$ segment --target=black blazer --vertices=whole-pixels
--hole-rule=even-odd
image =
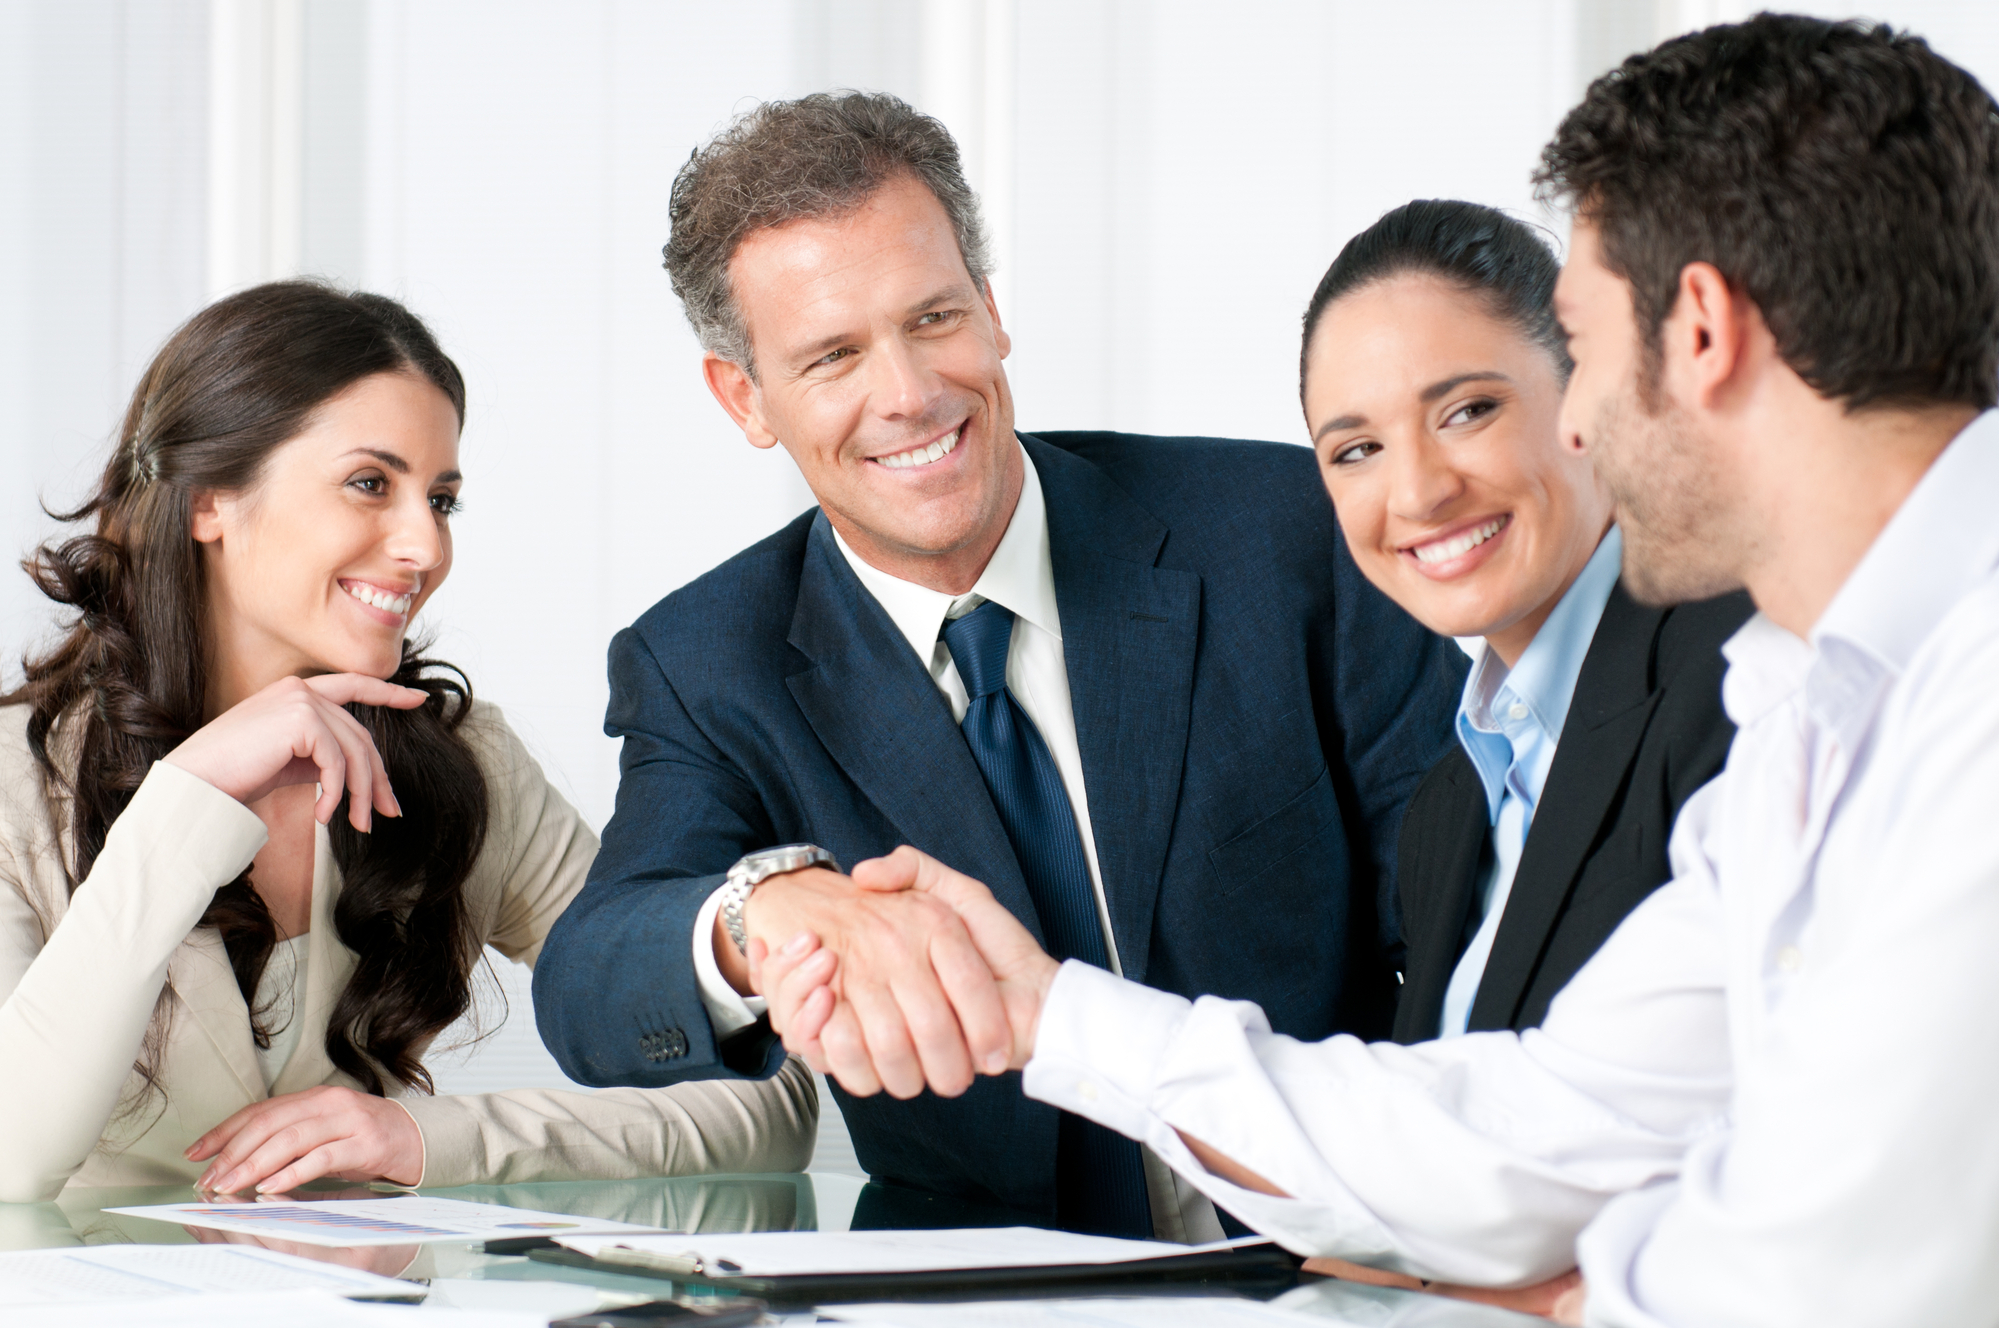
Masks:
[[[1468,1030],[1526,1029],[1542,1022],[1552,999],[1636,906],[1670,877],[1665,846],[1683,802],[1722,769],[1734,731],[1721,706],[1720,682],[1726,665],[1718,649],[1754,610],[1743,593],[1664,610],[1642,607],[1619,585],[1613,590],[1583,663],[1568,715],[1468,1021]],[[1400,834],[1398,877],[1405,965],[1393,1036],[1405,1044],[1434,1039],[1452,973],[1470,941],[1475,890],[1489,843],[1488,803],[1480,779],[1461,746],[1454,744],[1412,795]]]
[[[1361,576],[1341,538],[1311,450],[1293,445],[1055,432],[1022,439],[1042,483],[1072,703],[1111,924],[1126,976],[1163,990],[1256,1000],[1278,1031],[1314,1041],[1341,1030],[1382,1037],[1392,1028],[1394,993],[1375,902],[1389,883],[1404,801],[1443,752],[1465,669],[1461,651],[1424,630]],[[665,599],[613,642],[608,730],[624,741],[617,804],[586,886],[550,932],[533,977],[539,1031],[566,1073],[585,1084],[660,1085],[693,1078],[775,1074],[784,1052],[765,1023],[718,1041],[700,1001],[688,939],[697,913],[728,867],[747,850],[806,839],[848,864],[908,842],[980,879],[1039,934],[1023,876],[962,733],[924,665],[836,548],[824,516],[813,512]],[[1006,1078],[982,1078],[961,1098],[851,1099],[835,1087],[861,1164],[876,1178],[1020,1209],[1054,1212],[1057,1115]]]

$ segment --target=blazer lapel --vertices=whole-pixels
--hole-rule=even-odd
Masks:
[[[1191,713],[1191,695],[1200,622],[1200,576],[1154,566],[1168,530],[1085,460],[1023,435],[1044,489],[1063,648],[1099,866],[1124,977],[1145,980],[1154,911],[1178,801]]]
[[[1404,1043],[1435,1039],[1448,986],[1466,942],[1466,927],[1484,864],[1489,831],[1487,803],[1483,788],[1462,747],[1453,743],[1433,777],[1427,777],[1409,806],[1403,839],[1405,854],[1397,863],[1404,939],[1413,937],[1405,957],[1405,983],[1397,1003],[1395,1038]]]
[[[1014,854],[971,753],[936,685],[879,603],[864,588],[840,554],[823,513],[814,522],[808,542],[789,641],[812,665],[787,679],[794,700],[833,759],[907,842],[982,882],[1042,941],[1039,921]]]
[[[325,826],[317,829],[311,919],[303,991],[295,1004],[295,1017],[301,1021],[299,1041],[271,1089],[272,1096],[298,1091],[336,1080],[353,1087],[354,1081],[336,1070],[326,1052],[325,1035],[334,1006],[356,967],[357,957],[339,940],[332,914],[342,886]]]
[[[1599,835],[1605,813],[1619,793],[1658,700],[1650,678],[1653,643],[1666,611],[1646,608],[1630,598],[1620,583],[1612,592],[1579,675],[1574,697],[1522,856],[1469,1021],[1473,1030],[1510,1027],[1555,921]]]
[[[250,1029],[249,1014],[219,933],[214,928],[198,928],[178,947],[168,963],[168,982],[184,1011],[214,1049],[217,1057],[233,1076],[244,1106],[267,1096]]]

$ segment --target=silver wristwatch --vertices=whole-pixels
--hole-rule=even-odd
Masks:
[[[747,854],[728,870],[721,893],[720,915],[729,936],[740,952],[746,954],[748,945],[742,909],[755,885],[772,876],[821,864],[837,872],[839,867],[833,855],[818,846],[809,844],[790,844]]]

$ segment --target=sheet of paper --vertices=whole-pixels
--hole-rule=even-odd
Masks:
[[[1205,1297],[1088,1298],[931,1304],[868,1304],[831,1306],[821,1309],[821,1316],[860,1328],[1035,1328],[1040,1324],[1055,1328],[1302,1328],[1307,1325],[1329,1328],[1333,1321],[1242,1299]]]
[[[422,1295],[421,1285],[252,1246],[216,1245],[103,1245],[0,1253],[0,1306],[61,1305],[220,1293],[271,1292],[320,1289],[344,1295],[384,1297]]]
[[[150,1328],[354,1328],[522,1328],[545,1328],[548,1320],[539,1314],[372,1305],[345,1300],[326,1292],[302,1291],[245,1295],[186,1296],[148,1303],[141,1320],[135,1318],[131,1303],[29,1307],[7,1312],[6,1328],[130,1328],[138,1321]]]
[[[232,1231],[314,1245],[336,1247],[395,1245],[594,1233],[643,1233],[658,1230],[621,1222],[453,1200],[408,1196],[377,1199],[297,1202],[189,1203],[108,1209],[104,1211],[217,1230]]]
[[[423,1303],[425,1311],[447,1308],[492,1311],[531,1312],[548,1321],[634,1304],[649,1298],[641,1295],[604,1291],[587,1283],[505,1278],[432,1278],[429,1283],[430,1293]]]
[[[787,1276],[812,1274],[893,1273],[946,1270],[1105,1264],[1175,1256],[1265,1242],[1260,1236],[1199,1246],[1082,1235],[1024,1227],[912,1231],[786,1232],[679,1234],[636,1237],[555,1235],[561,1245],[593,1257],[616,1259],[621,1255],[645,1255],[661,1262],[682,1261],[690,1272],[729,1276]]]

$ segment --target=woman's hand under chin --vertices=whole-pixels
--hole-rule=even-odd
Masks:
[[[411,1186],[421,1181],[425,1160],[423,1136],[409,1113],[390,1100],[337,1086],[321,1086],[256,1103],[239,1111],[197,1140],[184,1153],[192,1162],[215,1158],[195,1185],[203,1193],[283,1193],[322,1177],[356,1181],[384,1180]]]
[[[383,762],[365,728],[342,707],[353,703],[411,709],[425,703],[427,693],[359,674],[346,673],[279,680],[225,711],[170,752],[165,759],[249,806],[281,787],[317,783],[322,791],[315,805],[315,818],[323,825],[330,821],[344,792],[351,793],[348,817],[357,831],[368,832],[374,811],[392,817],[401,815]]]

